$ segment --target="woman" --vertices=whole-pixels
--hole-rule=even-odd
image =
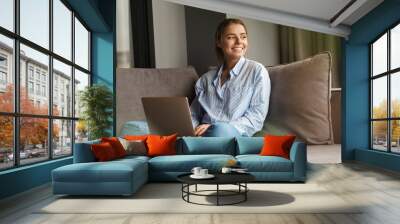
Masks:
[[[196,136],[223,136],[228,137],[247,136],[251,136],[262,128],[266,116],[268,111],[270,90],[270,81],[268,73],[264,66],[257,62],[244,58],[248,46],[247,31],[246,27],[242,21],[238,19],[225,19],[218,26],[215,36],[215,45],[217,56],[221,66],[216,70],[212,70],[204,74],[197,82],[195,88],[196,96],[191,106],[192,120],[195,130]]]

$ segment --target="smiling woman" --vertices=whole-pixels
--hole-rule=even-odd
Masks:
[[[215,46],[216,52],[220,65],[218,69],[207,72],[198,80],[195,87],[196,97],[191,106],[192,120],[196,136],[251,136],[261,129],[268,111],[270,91],[270,81],[268,73],[264,66],[258,62],[247,59],[244,56],[248,47],[247,30],[245,24],[240,19],[225,19],[218,25],[215,35]]]
[[[215,46],[217,56],[220,63],[224,63],[226,61],[233,62],[242,56],[246,53],[248,44],[247,35],[247,29],[245,25],[241,20],[237,19],[225,19],[218,27],[215,36],[216,41]]]

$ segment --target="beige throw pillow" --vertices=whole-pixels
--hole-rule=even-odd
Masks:
[[[138,140],[127,140],[123,138],[119,138],[120,141],[122,145],[126,151],[127,155],[135,155],[146,156],[147,154],[147,149],[144,141]]]
[[[264,123],[263,130],[255,135],[260,136],[267,134],[274,134],[278,135],[285,134],[294,134],[300,139],[310,144],[333,144],[333,135],[331,122],[330,99],[330,84],[331,62],[331,55],[327,52],[325,52],[306,59],[288,64],[275,66],[267,68],[271,81],[271,91],[269,109],[268,115]]]

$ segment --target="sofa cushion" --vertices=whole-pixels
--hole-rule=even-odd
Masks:
[[[147,135],[124,135],[124,137],[123,138],[127,140],[137,140],[146,141],[148,136],[150,135],[145,134]]]
[[[126,157],[115,160],[112,162],[126,162],[128,163],[136,160],[146,162],[151,158],[147,156],[135,155],[128,155],[130,156],[126,156]]]
[[[208,169],[212,172],[218,171],[226,164],[229,159],[236,159],[230,155],[223,155],[207,154],[205,155],[185,155],[163,156],[155,157],[149,160],[149,170],[152,172],[159,171],[168,172],[172,171],[177,172],[190,172],[193,167],[202,167]]]
[[[264,138],[262,137],[237,137],[236,140],[237,144],[236,145],[236,155],[251,154],[258,154],[260,153],[264,143]]]
[[[124,148],[126,152],[126,155],[135,155],[146,156],[147,154],[147,150],[145,141],[139,140],[127,140],[123,138],[119,138],[120,141]]]
[[[106,142],[104,142],[97,144],[93,144],[91,145],[91,149],[96,159],[96,161],[100,161],[101,162],[113,160],[117,158],[119,158],[118,157],[115,152],[115,151],[110,143]]]
[[[142,172],[141,176],[148,176],[146,167],[147,163],[141,160],[137,159],[133,159],[129,160],[124,160],[119,160],[104,162],[79,163],[67,165],[56,169],[52,171],[53,177],[53,181],[62,182],[128,182],[132,181],[133,172],[134,173]]]
[[[271,81],[271,89],[269,113],[264,123],[263,129],[255,136],[263,136],[267,133],[275,135],[290,134],[294,134],[300,139],[310,144],[329,144],[333,143],[333,135],[331,122],[330,99],[330,84],[331,62],[331,55],[327,52],[306,59],[288,64],[269,67],[268,70]]]
[[[177,134],[173,134],[173,135],[166,136],[154,135],[150,135],[148,136],[146,141],[148,150],[148,156],[154,157],[155,156],[171,155],[175,155],[176,153],[176,146]]]
[[[189,67],[187,68],[164,68],[160,69],[148,68],[117,68],[117,74],[116,87],[118,90],[116,94],[116,110],[118,115],[116,119],[117,127],[117,131],[121,130],[123,124],[127,121],[142,121],[146,120],[141,100],[143,96],[151,97],[168,96],[187,96],[190,102],[195,97],[194,88],[195,84],[198,78],[198,75],[193,67]]]
[[[181,150],[179,154],[193,155],[206,154],[218,154],[235,155],[235,139],[230,137],[183,137],[180,143],[180,150]]]
[[[120,136],[131,135],[145,135],[150,134],[150,133],[147,122],[145,121],[129,121],[125,123],[124,123],[122,127],[120,132]]]
[[[121,158],[126,156],[126,152],[123,146],[119,140],[119,138],[115,137],[103,137],[102,139],[101,137],[101,142],[108,142],[112,147],[114,151],[117,158]]]
[[[96,159],[92,151],[91,150],[91,145],[94,144],[98,144],[102,141],[98,140],[92,140],[94,141],[80,142],[75,143],[74,147],[73,158],[73,162],[75,163],[94,162],[96,161]]]
[[[264,138],[264,144],[262,149],[261,150],[260,155],[263,156],[279,156],[288,159],[290,159],[290,150],[293,143],[297,136],[291,135],[278,136],[272,135],[266,135]]]
[[[293,170],[293,163],[289,160],[282,157],[272,156],[249,155],[239,155],[235,157],[238,161],[241,168],[247,168],[249,172],[292,172]]]

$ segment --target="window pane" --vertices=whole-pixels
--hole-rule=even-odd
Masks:
[[[14,112],[14,84],[13,61],[13,40],[2,35],[0,35],[0,111],[5,112]]]
[[[71,41],[72,35],[72,23],[71,25],[72,12],[59,0],[53,0],[53,18],[54,16],[53,25],[53,51],[71,61],[71,51],[72,45]]]
[[[373,94],[373,113],[372,118],[387,118],[387,77],[385,76],[373,80],[373,90],[372,88]]]
[[[391,151],[393,152],[400,153],[400,120],[395,120],[391,121]]]
[[[89,75],[80,71],[80,70],[75,69],[75,117],[80,117],[81,114],[80,99],[81,92],[85,89],[85,87],[89,85]]]
[[[89,69],[89,33],[86,29],[80,22],[76,17],[75,19],[75,63],[86,69]]]
[[[53,120],[53,136],[52,134],[53,140],[53,157],[59,157],[72,154],[72,121],[70,120]]]
[[[400,72],[398,72],[396,73],[391,75],[391,116],[394,117],[400,118],[400,76]]]
[[[387,71],[387,33],[380,38],[372,45],[373,49],[372,65],[373,69],[373,76]]]
[[[391,62],[390,63],[390,68],[392,69],[399,68],[400,66],[400,24],[391,30],[390,45],[391,50],[390,55]]]
[[[400,67],[400,24],[391,30],[391,69],[394,69]]]
[[[48,56],[37,51],[22,44],[21,45],[21,49],[20,80],[21,84],[20,95],[20,108],[22,113],[29,114],[33,114],[48,115],[48,106],[49,102],[48,91],[48,64],[49,58]]]
[[[49,41],[49,0],[34,0],[36,1],[28,0],[20,0],[20,31],[22,36],[31,41],[43,47],[48,49]]]
[[[0,116],[0,166],[0,170],[3,169],[7,168],[12,167],[14,163],[13,148],[13,118],[9,116]]]
[[[83,120],[77,120],[79,121],[75,121],[75,143],[79,142],[83,142],[88,140],[88,130],[86,122]]]
[[[381,150],[383,151],[387,151],[387,121],[373,121],[372,124],[372,128],[373,136],[372,134],[373,144],[373,149]]]
[[[20,120],[20,164],[25,164],[37,162],[43,160],[49,159],[48,148],[48,119],[23,117]]]
[[[13,0],[1,0],[0,3],[0,26],[7,29],[11,31],[14,31],[13,24],[14,24],[13,21],[14,13]]]
[[[71,71],[72,73],[71,67],[59,61],[54,59],[53,62],[53,115],[67,117],[72,117],[72,78]]]

